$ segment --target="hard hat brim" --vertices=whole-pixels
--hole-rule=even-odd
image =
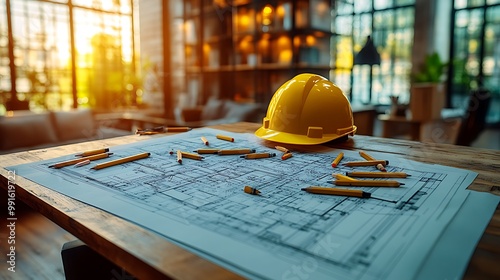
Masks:
[[[315,145],[325,143],[339,138],[351,134],[353,136],[357,129],[357,127],[353,125],[352,131],[347,132],[343,134],[325,134],[320,138],[312,138],[305,135],[300,135],[272,130],[270,129],[266,129],[262,127],[255,131],[255,135],[263,139],[280,143],[288,144],[307,145]]]

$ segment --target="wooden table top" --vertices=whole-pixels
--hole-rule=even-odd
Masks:
[[[63,228],[80,239],[96,251],[141,279],[203,279],[209,275],[211,279],[241,279],[241,277],[194,254],[166,241],[164,237],[103,211],[53,191],[16,175],[16,199],[21,200],[56,223]],[[438,164],[471,170],[479,174],[469,189],[500,195],[500,151],[441,144],[416,142],[357,135],[342,143],[330,143],[326,146],[342,149],[391,153],[400,157],[421,162]],[[9,173],[4,167],[53,158],[81,151],[126,144],[156,137],[160,137],[164,135],[143,136],[132,135],[121,137],[4,155],[0,156],[0,185],[7,190]],[[500,277],[500,267],[494,264],[500,263],[500,209],[498,207],[475,251],[470,261],[469,266],[464,278],[473,279],[495,276]],[[239,123],[211,126],[214,128],[234,132],[253,133],[261,124],[243,122]],[[264,145],[274,147],[275,143],[264,141]]]

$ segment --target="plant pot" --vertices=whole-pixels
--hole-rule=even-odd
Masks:
[[[445,96],[444,85],[440,83],[423,83],[421,84],[416,84],[412,85],[411,90],[410,100],[409,107],[411,114],[411,119],[419,121],[428,121],[441,119],[441,112],[444,106],[445,100]]]

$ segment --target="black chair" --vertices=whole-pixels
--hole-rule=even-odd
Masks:
[[[468,106],[467,108],[459,130],[456,142],[457,145],[470,146],[473,141],[476,140],[479,135],[485,127],[486,118],[488,110],[490,105],[491,99],[491,95],[489,90],[481,88],[477,90],[472,91],[469,97]]]
[[[79,240],[73,240],[75,241],[68,242],[64,244],[61,253],[65,277],[66,280],[85,280],[89,279],[98,280],[121,279],[132,280],[137,279],[126,271],[116,265],[93,250],[81,241]]]

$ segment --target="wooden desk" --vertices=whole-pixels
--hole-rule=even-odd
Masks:
[[[420,141],[420,133],[421,121],[412,120],[407,118],[403,116],[392,116],[385,114],[383,115],[379,115],[378,118],[382,123],[382,137],[387,138],[392,138],[397,135],[408,133],[410,137],[410,140],[416,141]]]
[[[452,116],[444,118],[441,120],[433,120],[425,121],[413,120],[403,116],[393,116],[386,114],[378,115],[378,120],[381,121],[382,127],[382,137],[387,138],[394,138],[403,135],[408,135],[410,140],[423,142],[424,141],[442,143],[452,144],[456,143],[456,139],[461,121],[460,116]]]
[[[165,238],[143,228],[100,210],[55,192],[18,176],[15,181],[16,186],[16,199],[23,201],[80,239],[99,253],[141,279],[163,279],[167,278],[186,279],[240,279],[241,277],[175,245],[167,242]],[[499,151],[478,149],[440,144],[429,144],[400,140],[394,140],[365,136],[356,136],[341,144],[328,144],[330,146],[344,149],[389,152],[404,158],[429,163],[433,163],[468,169],[480,173],[469,189],[490,192],[500,196],[500,176],[498,172],[500,157]],[[125,144],[160,136],[142,136],[133,135],[52,148],[11,154],[0,156],[0,185],[7,189],[9,172],[3,167],[52,158],[80,151]],[[470,261],[465,277],[467,279],[500,278],[500,211],[498,207],[494,216],[490,222]],[[260,125],[253,123],[238,123],[214,126],[214,128],[235,132],[254,132]],[[274,147],[273,143],[265,142],[267,146]]]

